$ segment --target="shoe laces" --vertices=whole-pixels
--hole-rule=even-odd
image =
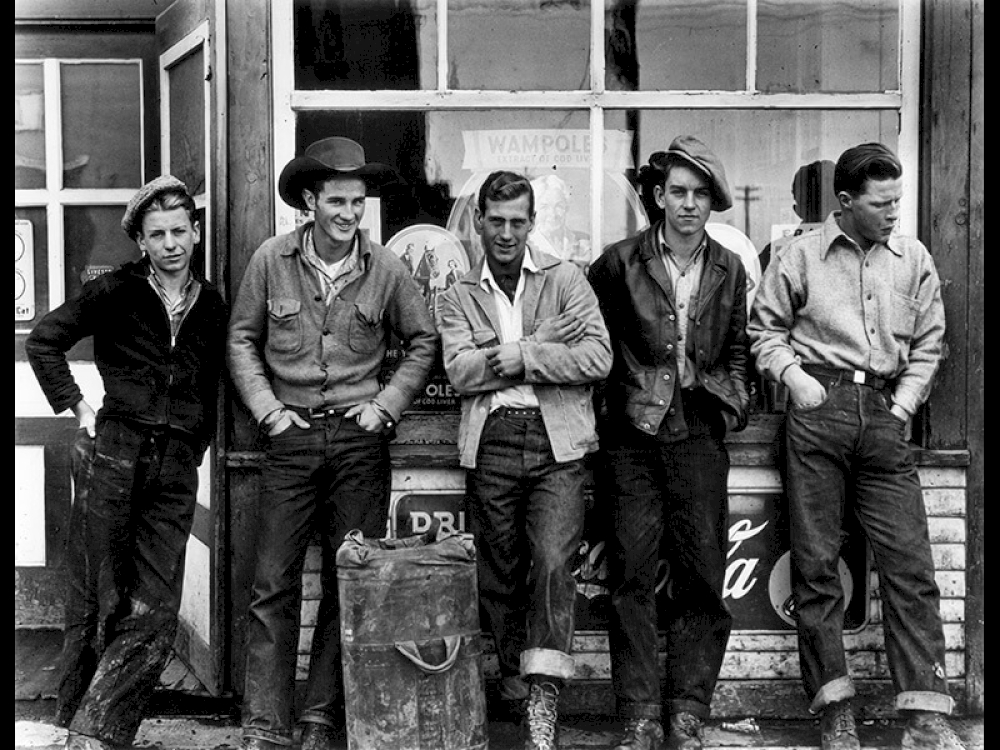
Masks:
[[[854,716],[849,704],[845,701],[841,701],[831,705],[830,714],[827,729],[828,734],[835,736],[846,734],[852,736],[856,735],[857,731]]]
[[[676,715],[673,722],[674,728],[690,737],[700,739],[703,725],[700,719],[691,713],[683,712]]]
[[[663,733],[661,728],[655,720],[643,718],[629,720],[626,726],[624,735],[620,745],[626,747],[631,744],[636,744],[644,738],[648,736],[653,736],[659,742],[662,738]]]
[[[532,684],[526,712],[530,739],[537,750],[555,750],[555,733],[557,721],[557,705],[558,691],[556,687],[550,683]]]

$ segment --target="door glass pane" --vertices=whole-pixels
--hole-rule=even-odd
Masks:
[[[15,189],[39,189],[45,187],[45,142],[44,91],[43,68],[41,64],[29,63],[15,63]]]
[[[899,86],[898,67],[899,1],[894,0],[758,0],[758,87],[764,92],[847,92],[896,90]]]
[[[590,0],[448,0],[449,88],[462,89],[539,90],[589,89]]]
[[[111,270],[126,262],[136,260],[141,256],[138,247],[122,230],[120,224],[124,208],[120,206],[98,206],[78,207],[68,206],[65,210],[66,252],[65,280],[66,298],[70,299],[79,294],[85,282]]]
[[[108,188],[139,187],[142,182],[142,140],[140,67],[138,63],[81,63],[61,65],[64,172],[64,186],[70,188]]]
[[[747,9],[745,0],[605,0],[606,58],[606,86],[612,90],[745,90]]]
[[[205,124],[205,88],[204,47],[199,47],[180,60],[168,70],[170,132],[169,137],[169,172],[186,184],[192,195],[200,195],[206,191],[205,145],[206,141]]]
[[[295,38],[295,85],[298,90],[347,89],[351,90],[435,88],[437,59],[436,0],[295,0],[293,23]]]

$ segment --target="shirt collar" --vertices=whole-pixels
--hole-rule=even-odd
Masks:
[[[500,288],[494,277],[490,268],[488,260],[484,257],[482,268],[480,275],[480,284],[485,286],[488,289],[494,288],[499,290]],[[521,267],[521,275],[523,276],[525,272],[532,273],[538,273],[539,269],[532,256],[532,249],[530,245],[526,245],[525,251]]]
[[[662,224],[661,224],[658,231],[658,242],[659,250],[661,254],[673,253],[673,251],[666,242]],[[708,241],[708,235],[707,231],[703,231],[703,236],[701,242],[692,255],[692,257],[696,256],[706,248]]]
[[[823,239],[820,254],[821,260],[825,260],[835,245],[844,245],[856,249],[860,249],[857,243],[846,234],[841,228],[838,220],[843,212],[834,210],[826,219],[821,229]],[[898,243],[891,236],[889,241],[882,243],[876,243],[871,247],[884,246],[895,255],[902,257],[902,249],[897,247]]]

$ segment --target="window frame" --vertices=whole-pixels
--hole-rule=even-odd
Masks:
[[[757,0],[747,0],[747,52],[744,89],[736,91],[678,90],[609,91],[605,89],[605,0],[591,0],[590,89],[571,90],[474,90],[449,88],[448,23],[448,0],[436,0],[437,68],[436,88],[416,90],[295,90],[294,22],[292,0],[284,0],[271,4],[274,159],[275,174],[295,156],[295,136],[278,138],[278,134],[295,133],[296,116],[301,112],[384,110],[433,111],[510,109],[533,110],[585,110],[589,112],[591,143],[603,143],[605,110],[742,109],[767,110],[859,110],[896,112],[899,119],[897,153],[904,165],[903,186],[905,196],[899,227],[906,234],[916,234],[919,204],[918,194],[919,108],[921,11],[919,0],[899,0],[898,67],[899,89],[867,93],[762,93],[756,89]],[[590,203],[591,237],[601,237],[602,149],[593,149],[590,171]],[[279,234],[295,227],[295,211],[284,204],[274,186],[275,224]]]
[[[45,57],[41,58],[15,58],[15,64],[33,65],[42,64],[44,91],[43,103],[45,127],[45,188],[31,189],[15,189],[15,208],[45,208],[48,227],[48,266],[46,280],[49,296],[48,309],[53,310],[65,301],[66,285],[65,208],[70,207],[98,207],[115,206],[123,208],[146,179],[146,116],[144,104],[146,98],[144,60],[136,57],[118,58],[79,58]],[[64,183],[64,164],[62,103],[62,72],[64,66],[90,64],[137,65],[139,99],[138,106],[140,125],[139,141],[140,151],[140,184],[130,188],[65,188]],[[15,323],[15,335],[29,334],[33,324]]]

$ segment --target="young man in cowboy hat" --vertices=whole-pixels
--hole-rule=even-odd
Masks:
[[[722,598],[728,527],[727,498],[728,452],[723,440],[727,432],[742,429],[747,422],[746,274],[740,258],[710,237],[704,228],[712,211],[726,211],[733,204],[722,164],[704,143],[691,136],[679,136],[665,152],[655,152],[640,173],[641,183],[650,186],[663,217],[638,235],[609,246],[591,267],[589,277],[600,302],[614,347],[614,365],[603,389],[599,435],[609,466],[609,492],[615,494],[611,554],[613,618],[609,633],[614,688],[627,728],[618,750],[659,750],[667,718],[666,749],[695,750],[702,747],[701,733],[727,646],[732,618]],[[655,593],[663,550],[667,553],[669,605],[659,618]],[[662,691],[657,638],[658,622],[666,631],[666,676]]]
[[[144,257],[85,283],[80,294],[44,316],[26,340],[27,357],[54,412],[72,411],[80,423],[72,454],[75,488],[64,566],[68,580],[62,669],[57,693],[56,722],[70,729],[67,747],[78,750],[130,747],[173,645],[183,579],[185,551],[196,505],[197,469],[215,432],[218,388],[222,372],[227,310],[221,296],[190,264],[200,233],[194,202],[183,183],[168,174],[148,182],[128,203],[120,226],[138,245]],[[95,359],[106,393],[97,414],[85,399],[67,363],[67,352],[86,336],[93,336]]]
[[[307,548],[317,534],[322,547],[322,598],[313,639],[305,703],[300,714],[303,750],[330,749],[344,720],[336,551],[348,531],[359,528],[366,536],[380,538],[386,531],[390,486],[389,442],[402,413],[424,386],[438,347],[438,338],[423,297],[402,261],[359,230],[368,185],[384,184],[393,178],[389,166],[367,163],[361,146],[348,138],[332,137],[314,143],[282,170],[279,193],[290,206],[312,212],[313,219],[293,232],[266,240],[251,258],[233,307],[228,344],[230,372],[240,395],[267,436],[256,572],[249,614],[243,718],[244,748],[281,748],[293,744],[295,680],[302,570]],[[387,384],[380,386],[379,373],[392,333],[403,342],[405,353]]]

